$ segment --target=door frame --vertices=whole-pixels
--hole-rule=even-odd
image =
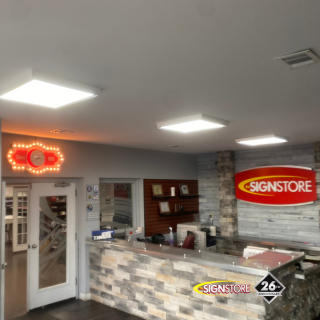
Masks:
[[[5,288],[5,267],[3,268],[4,263],[5,265],[5,191],[6,183],[2,181],[0,176],[0,183],[1,181],[0,188],[1,192],[0,199],[0,227],[1,225],[0,232],[0,243],[1,247],[0,248],[0,320],[4,320],[4,316]]]
[[[38,177],[24,178],[18,178],[2,177],[2,181],[6,183],[6,186],[29,186],[29,193],[32,189],[32,183],[75,183],[76,194],[75,201],[75,226],[77,237],[75,245],[76,255],[76,268],[75,273],[77,278],[76,289],[76,298],[79,299],[79,236],[80,218],[79,214],[80,210],[80,201],[78,196],[80,188],[82,184],[83,178],[42,178]],[[29,277],[27,277],[27,313],[30,309],[30,303],[29,290],[30,288]],[[1,297],[0,304],[4,304],[4,298],[6,297]],[[29,267],[29,254],[28,256],[27,267]],[[28,215],[28,225],[30,222],[30,215]],[[4,232],[4,226],[0,229]],[[28,245],[29,243],[29,234],[28,232]],[[30,209],[30,202],[29,207]]]
[[[144,207],[144,200],[143,179],[137,178],[138,179],[130,178],[126,179],[122,178],[116,179],[118,178],[99,178],[99,185],[102,183],[128,183],[132,184],[132,199],[133,221],[133,228],[139,227],[143,227],[143,232],[142,237],[145,237],[145,230]],[[115,230],[115,233],[123,233],[124,229],[119,230]],[[99,206],[100,204],[100,198],[99,200]],[[99,211],[100,213],[100,206]],[[98,191],[101,192],[101,190]]]
[[[27,243],[24,245],[18,245],[18,218],[19,220],[17,204],[18,202],[18,195],[14,193],[16,193],[22,190],[24,191],[21,192],[27,192],[27,225],[29,225],[29,221],[30,205],[30,187],[29,185],[22,186],[13,186],[13,213],[12,234],[12,244],[13,252],[27,251],[28,249],[28,230],[27,233]],[[15,190],[15,187],[17,188],[17,187],[21,189],[21,190]]]

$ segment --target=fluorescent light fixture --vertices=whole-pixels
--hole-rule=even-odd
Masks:
[[[56,108],[84,100],[97,96],[100,92],[99,88],[63,78],[49,75],[35,70],[31,70],[10,82],[0,89],[0,98],[6,100],[54,108]]]
[[[254,146],[271,144],[275,144],[288,142],[288,139],[284,137],[277,136],[277,135],[272,134],[270,135],[260,136],[247,138],[237,139],[236,140],[237,143],[250,146]]]
[[[157,123],[157,127],[160,129],[184,132],[184,133],[197,131],[209,129],[219,128],[228,126],[228,122],[226,121],[201,114],[196,115],[192,116]]]

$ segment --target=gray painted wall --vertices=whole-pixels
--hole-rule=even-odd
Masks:
[[[3,140],[2,147],[3,154],[2,159],[2,177],[9,178],[35,178],[27,172],[13,172],[5,158],[8,150],[12,143],[31,143],[37,141],[60,148],[65,157],[65,161],[59,173],[40,175],[44,178],[62,177],[60,178],[80,178],[80,190],[78,190],[79,213],[77,211],[79,240],[79,284],[80,292],[85,293],[89,293],[89,262],[88,251],[84,242],[85,238],[91,236],[91,231],[99,229],[99,222],[94,221],[90,222],[86,222],[85,199],[85,184],[99,184],[99,178],[121,178],[160,179],[197,179],[197,167],[195,155],[189,155],[138,149],[123,148],[111,146],[78,142],[62,140],[57,140],[27,136],[22,136],[2,133]]]
[[[238,210],[239,234],[242,235],[253,236],[265,238],[284,239],[288,240],[320,242],[319,217],[319,211],[317,203],[309,205],[286,207],[274,207],[260,206],[239,201],[237,202]],[[313,144],[307,144],[305,145],[252,149],[239,150],[235,152],[236,162],[236,172],[254,167],[274,165],[290,165],[310,167],[314,169],[315,165]],[[200,193],[205,192],[203,199],[204,203],[200,207],[200,211],[203,221],[213,211],[216,224],[218,221],[219,202],[217,184],[218,174],[214,162],[217,156],[216,153],[200,155],[197,157],[198,165],[198,173]]]

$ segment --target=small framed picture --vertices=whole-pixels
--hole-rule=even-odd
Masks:
[[[152,184],[152,188],[153,196],[158,196],[163,195],[163,193],[162,184]]]
[[[167,201],[165,202],[159,202],[160,212],[161,213],[170,213],[170,209],[169,202]]]
[[[180,194],[183,195],[189,195],[188,185],[182,184],[178,185],[180,186]]]

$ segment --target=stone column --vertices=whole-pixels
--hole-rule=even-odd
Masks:
[[[315,161],[316,181],[317,185],[317,194],[319,213],[319,219],[320,217],[320,180],[320,142],[316,142],[314,143]],[[319,226],[320,228],[320,225]]]
[[[234,151],[222,151],[218,153],[219,190],[220,206],[220,217],[221,235],[226,236],[234,236],[238,235],[238,221],[237,202],[235,196],[235,156]]]

